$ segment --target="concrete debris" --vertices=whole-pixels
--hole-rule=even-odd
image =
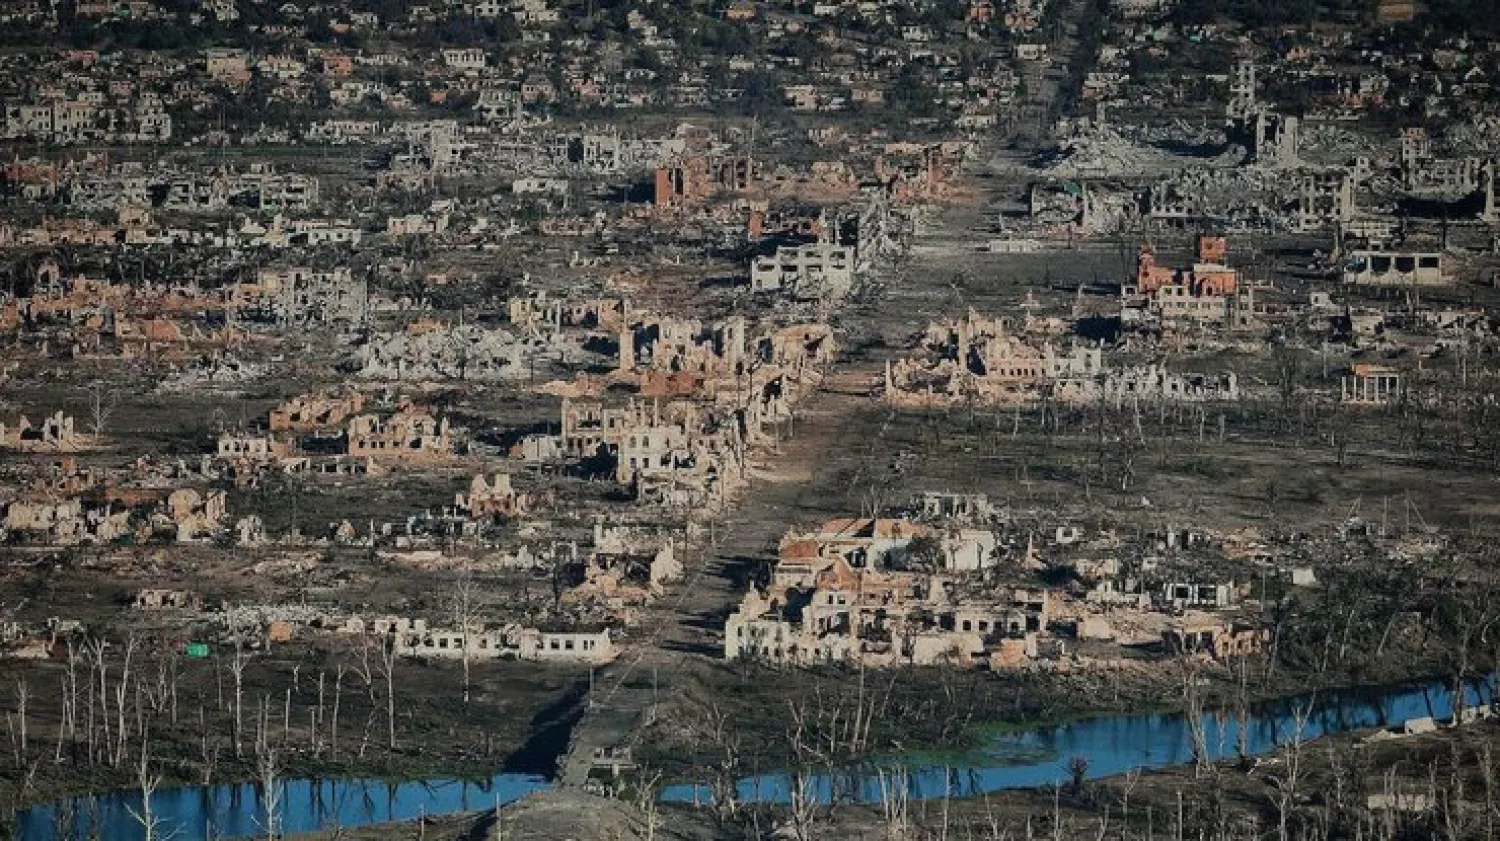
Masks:
[[[508,329],[489,329],[474,325],[442,325],[418,323],[401,332],[374,336],[359,351],[359,376],[371,379],[417,381],[495,381],[528,379],[562,366],[580,363],[589,356],[577,340],[556,332],[522,334]]]

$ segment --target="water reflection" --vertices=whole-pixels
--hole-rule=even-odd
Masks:
[[[549,786],[544,777],[522,774],[499,774],[487,780],[472,781],[444,779],[397,783],[375,780],[290,780],[283,783],[278,829],[284,835],[493,808]],[[158,790],[151,800],[153,815],[160,820],[158,836],[183,841],[265,835],[265,800],[258,784],[192,786]],[[140,813],[140,792],[122,792],[99,796],[75,798],[30,808],[18,814],[18,837],[26,841],[93,838],[97,826],[99,841],[141,841],[146,833],[131,813]]]
[[[904,780],[909,799],[969,796],[1010,789],[1046,787],[1069,778],[1068,764],[1077,756],[1088,762],[1088,779],[1119,775],[1138,768],[1154,769],[1191,762],[1193,737],[1186,715],[1154,713],[1093,718],[993,737],[973,751],[941,761],[928,757],[890,757],[861,766],[793,779],[785,772],[756,775],[739,781],[737,791],[743,802],[790,802],[794,784],[817,801],[879,802],[893,780]],[[1244,751],[1256,757],[1292,740],[1298,729],[1296,713],[1303,712],[1302,739],[1307,740],[1356,729],[1390,726],[1421,717],[1449,718],[1453,711],[1451,691],[1441,683],[1376,692],[1344,692],[1294,698],[1257,709],[1245,720]],[[1214,760],[1236,757],[1242,739],[1240,717],[1217,710],[1201,715],[1206,754]],[[661,799],[670,802],[707,802],[711,796],[708,786],[683,784],[666,788]],[[1487,679],[1466,687],[1466,706],[1488,704],[1494,695]]]
[[[794,783],[817,800],[879,802],[884,789],[903,784],[911,800],[974,795],[1008,789],[1042,787],[1066,780],[1070,760],[1079,756],[1087,762],[1089,779],[1118,775],[1137,768],[1160,768],[1192,761],[1192,734],[1185,715],[1154,713],[1093,718],[997,736],[972,751],[943,760],[913,754],[793,780],[784,771],[757,775],[738,781],[739,797],[745,802],[788,802]],[[549,787],[544,777],[524,774],[501,774],[480,782],[442,779],[394,783],[372,780],[292,780],[284,783],[279,829],[284,835],[491,808]],[[1389,726],[1426,715],[1443,719],[1452,716],[1451,694],[1444,684],[1434,683],[1379,692],[1348,692],[1291,699],[1255,710],[1245,723],[1244,744],[1248,755],[1261,755],[1290,740],[1297,730],[1294,711],[1311,709],[1302,727],[1303,739],[1370,727]],[[162,788],[152,799],[152,812],[161,822],[158,836],[184,841],[264,835],[265,807],[259,786],[248,784]],[[19,838],[29,841],[92,838],[96,826],[100,841],[141,841],[145,834],[130,812],[140,813],[139,792],[125,792],[40,805],[18,814]],[[1240,718],[1218,710],[1201,716],[1204,739],[1210,759],[1235,757],[1240,741]],[[668,786],[661,799],[676,802],[708,801],[710,794],[705,785]],[[1465,689],[1467,705],[1489,704],[1493,697],[1491,685],[1481,680]]]

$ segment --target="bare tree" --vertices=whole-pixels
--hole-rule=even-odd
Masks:
[[[121,675],[116,687],[116,708],[117,720],[115,749],[112,764],[118,767],[125,759],[128,733],[126,706],[127,691],[130,683],[132,661],[140,640],[132,633],[127,635],[124,643]]]
[[[233,642],[232,657],[229,665],[233,681],[233,722],[232,735],[236,759],[243,756],[243,685],[244,671],[252,656],[245,643],[243,633],[237,629],[233,634]]]
[[[1236,660],[1234,669],[1236,681],[1234,700],[1234,713],[1236,724],[1236,737],[1235,748],[1237,756],[1242,763],[1247,762],[1249,758],[1250,698],[1248,682],[1249,674],[1249,659],[1242,657]]]
[[[1182,672],[1182,694],[1184,705],[1185,722],[1189,729],[1195,776],[1202,774],[1208,766],[1207,745],[1202,701],[1199,683],[1200,677],[1196,662],[1190,659],[1184,660]]]
[[[814,779],[810,771],[812,761],[818,757],[819,751],[808,742],[806,729],[807,713],[804,705],[794,704],[788,699],[789,712],[788,742],[793,760],[793,767],[789,774],[789,796],[790,829],[796,841],[812,841],[820,836],[816,828],[820,811]]]
[[[338,727],[342,688],[342,681],[345,671],[344,663],[338,663],[336,670],[334,693],[329,727],[330,749],[330,757],[336,757],[338,745]]]
[[[1278,841],[1288,841],[1290,814],[1297,801],[1298,789],[1301,779],[1301,763],[1302,749],[1305,742],[1305,729],[1312,710],[1312,700],[1293,708],[1292,715],[1293,727],[1291,740],[1288,744],[1283,773],[1270,779],[1276,791],[1272,799],[1277,811],[1278,823]]]
[[[1123,778],[1121,805],[1122,805],[1122,820],[1125,826],[1129,826],[1130,802],[1131,798],[1140,780],[1141,774],[1141,768],[1134,768],[1127,772]]]
[[[62,720],[58,729],[58,734],[55,761],[61,762],[63,754],[63,743],[65,735],[76,745],[77,739],[78,707],[78,692],[77,669],[81,654],[73,639],[69,637],[66,641],[67,668],[62,678]]]
[[[711,774],[710,787],[712,808],[720,821],[731,819],[738,812],[739,804],[736,786],[741,764],[740,754],[741,740],[739,730],[734,726],[731,716],[711,697],[704,704],[700,714],[693,717],[702,740],[716,747],[721,755]]]
[[[326,673],[320,669],[318,674],[317,697],[316,707],[310,709],[310,721],[309,742],[315,757],[321,756],[321,742],[319,732],[325,709],[325,696]]]
[[[388,748],[393,751],[397,748],[395,720],[394,715],[395,708],[394,699],[394,673],[398,655],[397,637],[392,633],[386,640],[380,651],[381,657],[379,662],[380,670],[385,682],[386,694],[386,716],[388,728]]]
[[[471,694],[471,644],[470,635],[480,623],[477,586],[469,570],[463,569],[454,583],[450,606],[453,621],[460,633],[462,680],[462,699],[464,704],[469,705]]]
[[[212,737],[206,720],[204,707],[200,704],[198,710],[198,715],[200,731],[200,756],[202,765],[201,776],[202,784],[206,786],[212,782],[217,767],[221,746],[219,740]]]
[[[276,841],[280,836],[282,785],[279,762],[275,749],[267,745],[257,756],[257,777],[260,785],[263,816],[261,823],[261,828],[265,834],[266,841]]]
[[[142,828],[144,841],[167,841],[178,834],[181,828],[175,828],[165,834],[161,832],[163,820],[153,812],[153,800],[155,793],[161,782],[161,776],[151,774],[148,753],[148,745],[143,733],[141,749],[137,764],[137,781],[141,797],[141,806],[138,811],[127,805],[126,810],[130,815]]]
[[[109,665],[105,654],[109,644],[101,638],[93,637],[86,640],[86,650],[92,662],[87,709],[88,747],[90,762],[97,762],[107,757],[111,743],[108,689],[108,677]],[[98,716],[96,720],[96,696]]]
[[[899,841],[908,837],[911,830],[909,814],[909,779],[904,766],[888,772],[884,769],[877,769],[877,780],[879,784],[884,828],[887,841]]]
[[[17,678],[16,683],[16,713],[18,721],[18,764],[23,761],[28,751],[27,708],[30,695],[28,685],[24,678]]]
[[[108,428],[110,419],[118,404],[119,392],[113,389],[106,389],[103,383],[95,382],[89,388],[87,400],[87,409],[89,413],[90,430],[96,440],[104,436]]]

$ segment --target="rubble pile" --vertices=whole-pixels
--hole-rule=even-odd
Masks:
[[[522,334],[506,329],[488,329],[475,325],[453,325],[415,331],[411,330],[375,336],[359,350],[359,376],[370,379],[422,381],[426,380],[489,381],[526,379],[559,366],[578,364],[588,356],[576,341],[558,332],[533,332]]]
[[[247,385],[264,376],[268,369],[265,363],[246,361],[229,352],[219,352],[211,355],[201,356],[185,368],[163,378],[157,387],[157,391],[164,393],[178,393],[201,390],[222,391]]]
[[[1038,169],[1047,176],[1061,178],[1137,178],[1145,175],[1165,173],[1187,166],[1219,168],[1232,168],[1244,159],[1243,150],[1232,147],[1213,158],[1205,159],[1179,155],[1162,148],[1133,140],[1111,126],[1094,127],[1062,141],[1050,155],[1038,164]]]

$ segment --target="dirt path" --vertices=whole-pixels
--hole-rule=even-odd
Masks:
[[[775,556],[776,545],[790,524],[817,514],[814,472],[824,455],[848,445],[857,406],[870,398],[850,386],[869,382],[869,369],[837,370],[806,402],[798,415],[795,437],[780,443],[780,452],[763,455],[751,469],[754,473],[748,489],[725,517],[713,519],[714,544],[689,553],[698,559],[688,564],[687,577],[651,608],[649,616],[631,631],[625,656],[595,673],[593,698],[575,729],[568,754],[564,757],[559,780],[563,786],[583,785],[596,751],[627,743],[632,733],[650,720],[657,698],[668,692],[682,667],[694,658],[721,658],[723,622],[744,595],[749,577],[757,563]]]
[[[794,437],[780,443],[779,452],[758,456],[748,489],[724,517],[713,520],[713,544],[690,552],[686,579],[650,608],[647,617],[630,632],[623,657],[593,675],[593,689],[560,767],[560,786],[582,787],[598,752],[629,743],[632,735],[651,721],[657,700],[669,693],[684,665],[696,658],[721,658],[724,620],[741,599],[756,563],[774,556],[776,545],[789,526],[833,515],[821,489],[827,486],[823,472],[850,463],[849,455],[870,464],[876,455],[886,427],[869,428],[870,386],[882,369],[885,352],[836,363],[819,389],[799,408]],[[1052,61],[1031,68],[1033,87],[1027,112],[1043,120],[1054,113],[1062,93],[1060,82],[1078,74],[1073,62],[1093,60],[1079,54],[1079,27],[1097,25],[1083,19],[1091,7],[1088,0],[1058,0],[1067,4],[1064,29],[1054,45]],[[889,285],[929,282],[914,265],[865,280],[877,292],[851,308],[850,321],[881,333],[912,323],[911,301],[900,294],[883,294]],[[919,234],[918,241],[942,241],[971,236],[973,213],[954,213]]]

